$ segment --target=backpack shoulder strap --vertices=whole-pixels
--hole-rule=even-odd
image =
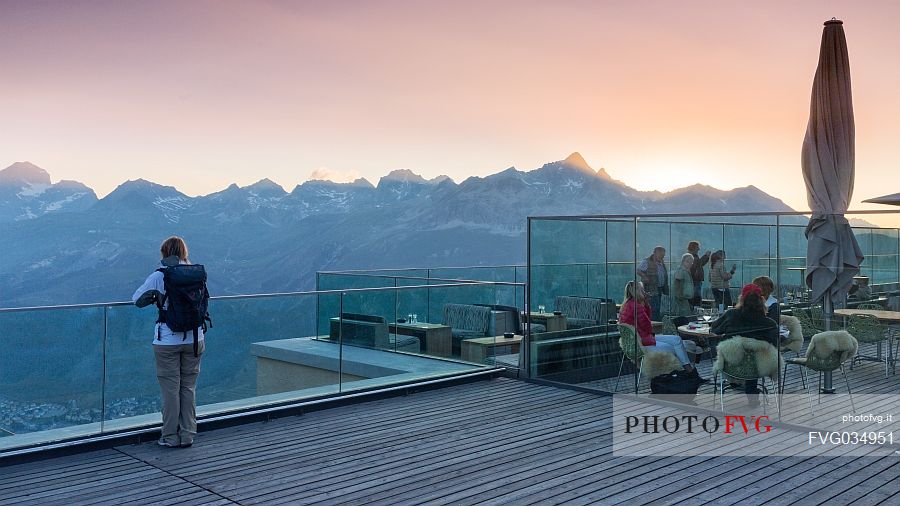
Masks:
[[[160,328],[162,323],[165,323],[166,319],[164,305],[168,295],[168,290],[167,291],[156,298],[156,303],[158,311],[158,317],[156,322],[157,334],[157,340],[161,340],[161,332]],[[164,286],[165,284],[165,279],[168,268],[164,267],[155,270],[162,273],[164,277]]]

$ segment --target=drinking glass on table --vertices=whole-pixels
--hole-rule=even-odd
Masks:
[[[703,309],[701,315],[704,321],[704,322],[708,323],[712,318],[712,316],[714,309]]]
[[[543,305],[538,305],[538,313],[540,314],[544,314],[545,310],[545,306]]]

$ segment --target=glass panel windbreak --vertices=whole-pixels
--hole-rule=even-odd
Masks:
[[[346,392],[400,382],[417,380],[480,369],[448,358],[459,358],[459,353],[454,353],[453,330],[475,332],[472,315],[487,308],[474,305],[481,300],[490,300],[492,296],[486,294],[487,287],[474,287],[462,286],[388,290],[373,292],[345,292],[341,294],[341,306],[363,312],[345,312],[332,320],[339,338],[319,342],[323,347],[323,353],[333,353],[339,360],[334,375],[339,374],[341,391]],[[407,292],[420,292],[424,290],[430,292],[426,299],[441,300],[456,306],[448,308],[446,320],[430,320],[426,313],[401,314],[400,309],[412,309],[416,306],[401,306],[399,302]],[[493,329],[486,326],[478,337],[484,339]],[[382,308],[388,302],[398,309],[386,312]]]
[[[0,344],[4,348],[0,358],[0,450],[72,437],[99,431],[103,413],[103,369],[104,307],[99,307],[0,312]]]
[[[515,282],[516,270],[516,266],[476,266],[472,267],[456,267],[434,268],[428,269],[429,277],[434,278],[450,280],[498,281],[505,282]]]
[[[303,397],[307,388],[322,387],[321,381],[311,383],[304,364],[297,364],[295,358],[306,352],[307,342],[315,332],[315,296],[292,296],[216,299],[210,301],[209,312],[214,324],[205,337],[206,351],[202,358],[196,394],[199,415],[259,405],[266,402]],[[154,307],[139,309],[132,306],[109,307],[108,322],[106,384],[106,414],[104,426],[105,431],[159,423],[159,386],[156,379],[153,332],[156,312]],[[193,338],[189,332],[184,341],[190,345]],[[331,385],[337,391],[337,381]]]
[[[533,377],[569,383],[595,386],[615,381],[622,354],[618,341],[615,300],[620,300],[626,283],[635,279],[634,221],[584,219],[560,220],[532,219],[530,225],[531,254],[530,273],[530,317],[532,325],[529,346],[529,374]]]

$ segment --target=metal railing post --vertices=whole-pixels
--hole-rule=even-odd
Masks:
[[[339,344],[338,385],[338,392],[342,392],[343,374],[343,329],[344,325],[343,318],[343,302],[344,293],[341,291],[339,302],[339,333],[338,335],[339,339],[338,344]]]
[[[103,328],[102,351],[101,355],[102,361],[101,399],[101,408],[100,431],[103,432],[106,418],[106,390],[107,368],[108,318],[108,312],[109,306],[103,306]]]

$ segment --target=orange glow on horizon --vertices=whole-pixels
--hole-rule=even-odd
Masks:
[[[324,167],[337,177],[363,176],[373,182],[395,168],[410,168],[428,179],[444,173],[456,180],[498,172],[512,165],[527,171],[578,150],[590,164],[638,189],[663,191],[698,183],[725,189],[753,185],[799,209],[807,207],[799,160],[823,21],[837,15],[844,20],[850,50],[857,135],[857,173],[853,208],[875,208],[860,201],[900,190],[900,153],[894,148],[900,133],[900,54],[900,35],[894,27],[900,4],[879,1],[860,4],[815,1],[739,4],[716,2],[462,2],[442,3],[386,0],[347,3],[235,2],[157,2],[121,4],[5,3],[0,9],[6,29],[0,33],[0,108],[5,118],[0,137],[0,166],[27,159],[48,170],[54,180],[75,178],[104,195],[126,179],[146,178],[193,195],[212,193],[234,182],[244,186],[266,176],[289,190]]]

